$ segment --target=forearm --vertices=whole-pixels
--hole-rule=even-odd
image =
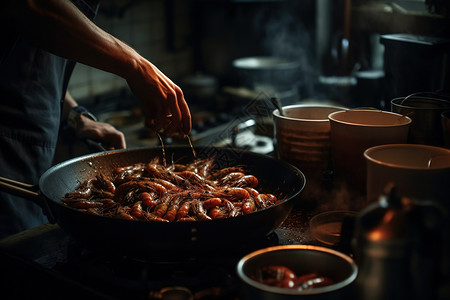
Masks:
[[[2,6],[0,13],[3,26],[16,31],[34,41],[41,48],[60,56],[118,75],[126,80],[130,89],[136,97],[141,102],[146,119],[146,125],[156,131],[163,129],[168,136],[178,133],[183,135],[189,133],[191,129],[191,117],[188,106],[181,89],[151,63],[126,44],[99,28],[92,22],[68,0],[3,0],[8,2]]]
[[[127,79],[134,76],[133,74],[139,71],[138,67],[144,59],[137,52],[127,45],[101,29],[92,22],[68,0],[31,0],[25,1],[11,0],[8,5],[8,9],[4,10],[2,18],[7,20],[6,24],[31,39],[42,48],[57,55],[112,73]]]

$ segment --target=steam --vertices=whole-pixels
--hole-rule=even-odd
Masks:
[[[312,52],[313,48],[312,34],[308,31],[298,16],[294,15],[294,9],[289,7],[284,6],[278,10],[273,10],[267,13],[262,11],[255,19],[256,25],[263,29],[263,40],[262,44],[264,52],[268,55],[298,62],[300,66],[299,84],[303,85],[303,90],[309,95],[313,93],[316,74]],[[301,7],[295,7],[295,9],[301,9]]]
[[[282,10],[270,16],[270,18],[264,25],[265,40],[263,42],[263,46],[269,55],[285,58],[296,60],[299,60],[304,63],[301,65],[308,66],[310,61],[310,58],[307,49],[310,49],[311,42],[308,34],[302,23],[291,14],[285,10]]]

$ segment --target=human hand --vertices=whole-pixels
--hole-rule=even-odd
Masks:
[[[147,60],[143,59],[137,69],[138,71],[126,80],[132,92],[141,103],[145,119],[145,125],[156,132],[163,131],[165,135],[170,136],[178,134],[184,136],[190,133],[191,129],[191,116],[188,105],[184,97],[182,90],[157,68]]]
[[[121,149],[126,148],[126,143],[125,138],[123,133],[110,124],[107,123],[94,121],[80,114],[75,131],[76,136],[81,139],[90,139],[101,143],[104,148],[108,150]]]

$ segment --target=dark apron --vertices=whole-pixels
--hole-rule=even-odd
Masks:
[[[41,175],[51,166],[55,152],[61,120],[62,105],[70,76],[75,63],[38,48],[30,41],[12,32],[3,32],[4,46],[0,46],[0,176],[9,178],[32,184],[37,184]],[[0,191],[0,238],[49,222],[40,207],[30,201]],[[84,1],[73,1],[89,17],[93,17],[93,11]]]

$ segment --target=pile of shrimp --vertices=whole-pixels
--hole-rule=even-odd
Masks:
[[[159,222],[199,221],[228,218],[246,214],[274,205],[278,200],[275,195],[258,192],[258,181],[257,177],[246,172],[245,166],[239,165],[223,168],[215,168],[214,158],[198,158],[187,164],[178,164],[174,163],[168,166],[160,162],[160,158],[154,158],[148,163],[139,163],[115,169],[109,177],[98,171],[95,177],[84,181],[74,192],[69,192],[61,199],[64,204],[81,211],[97,215],[133,220],[139,220]]]

